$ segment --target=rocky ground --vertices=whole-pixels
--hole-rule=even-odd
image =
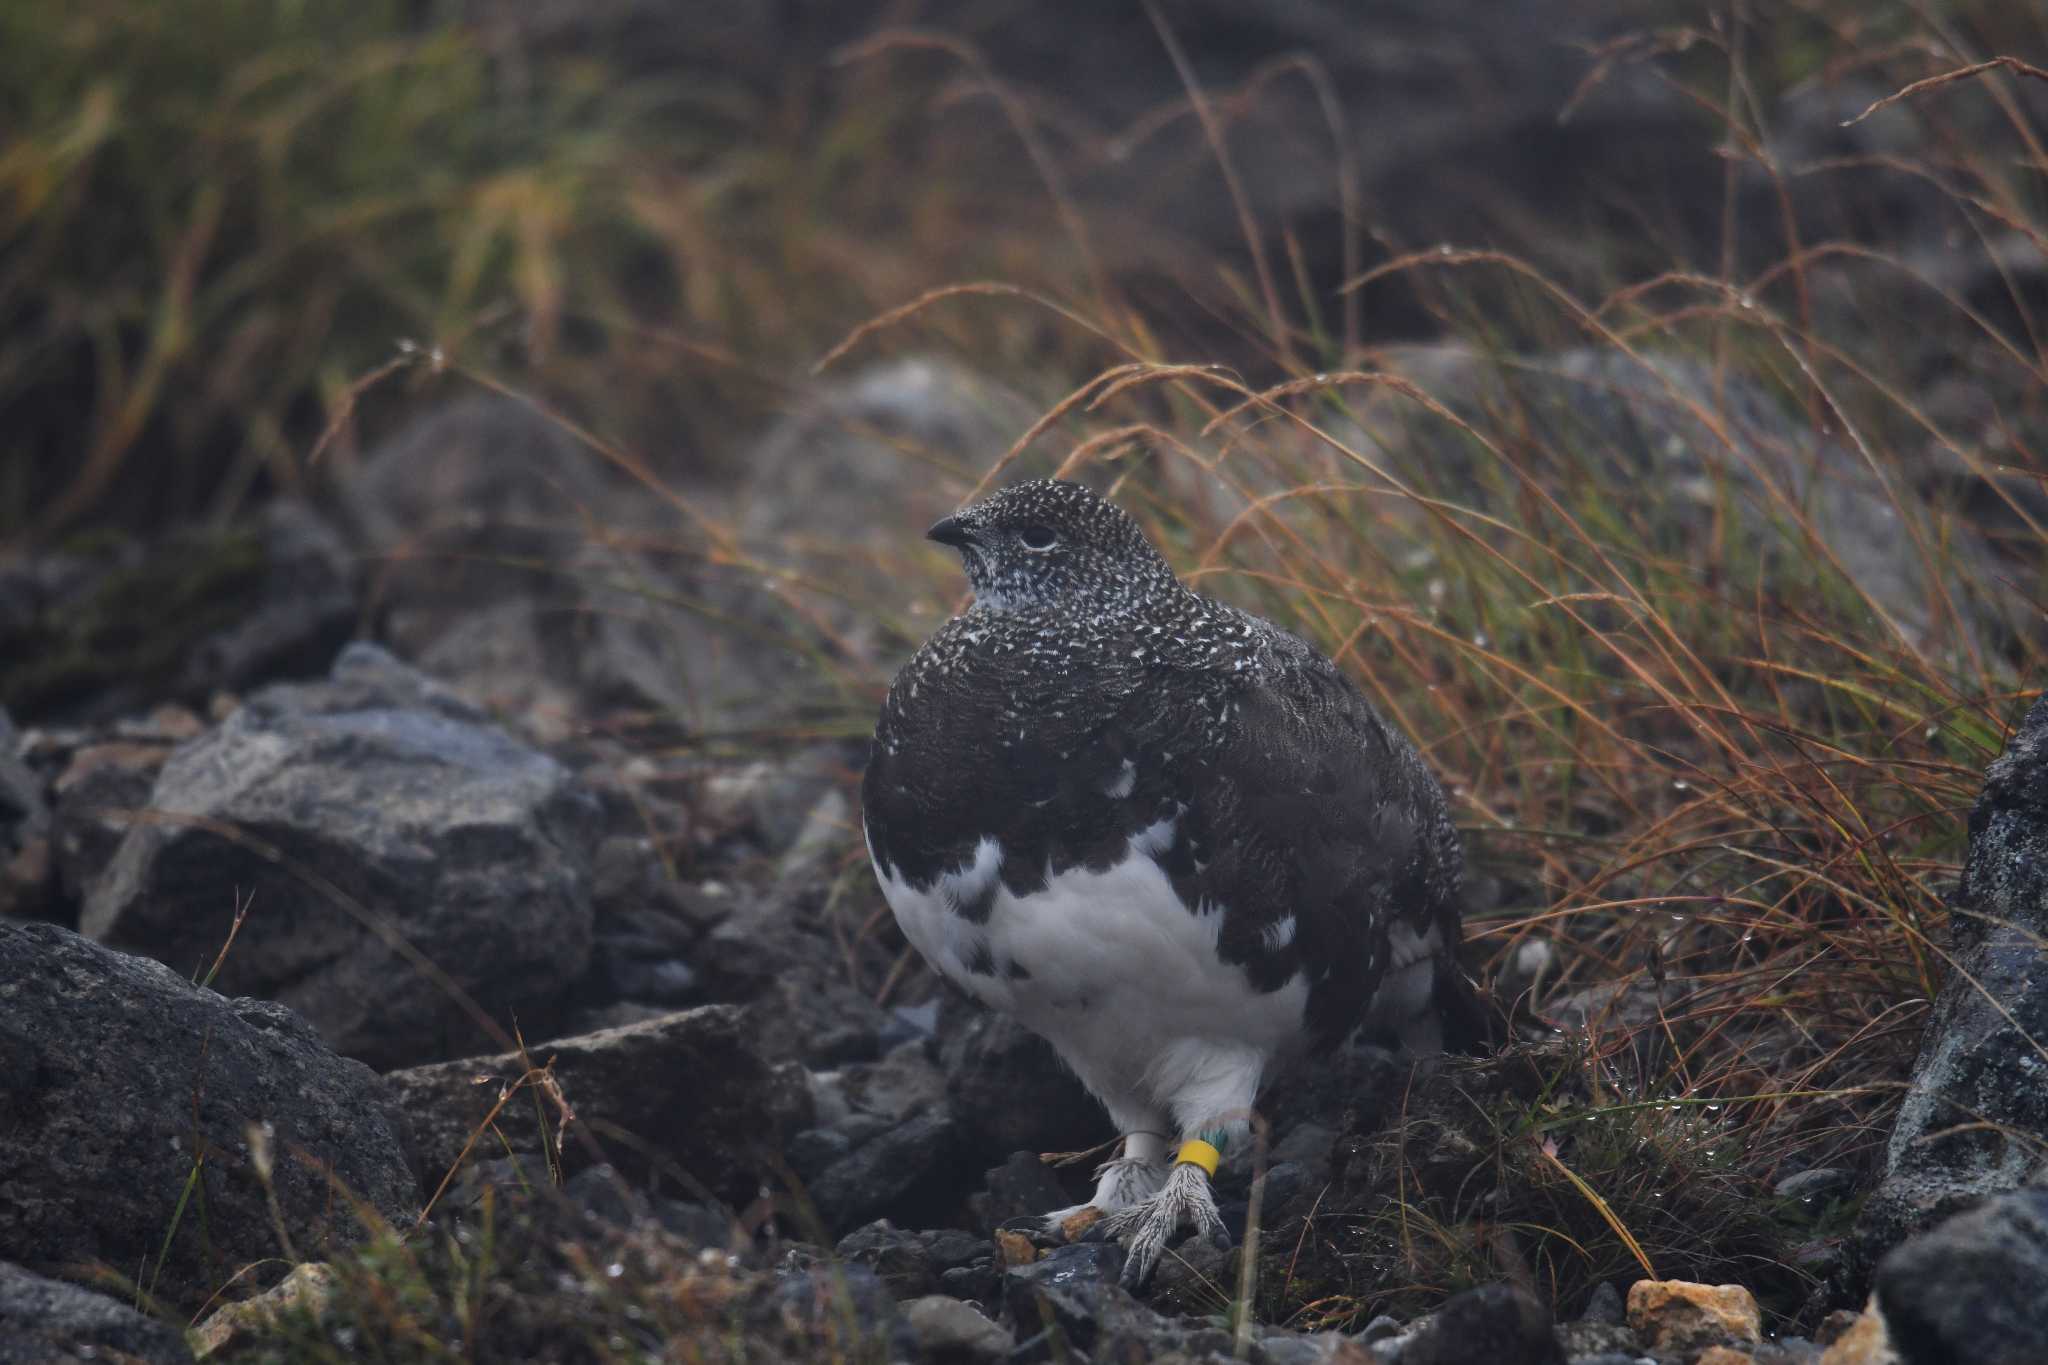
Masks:
[[[478,1358],[812,1358],[934,1361],[1183,1360],[1758,1365],[2040,1358],[2048,1223],[2031,1152],[2048,1129],[2038,1079],[2040,867],[2048,866],[2048,711],[2038,707],[1985,780],[1951,951],[1957,970],[1935,1013],[1883,1170],[1802,1170],[1762,1200],[1704,1178],[1675,1186],[1659,1245],[1714,1239],[1693,1261],[1741,1284],[1653,1278],[1626,1256],[1568,1300],[1532,1278],[1515,1223],[1555,1181],[1550,1134],[1588,1084],[1572,1021],[1628,1002],[1599,988],[1542,1000],[1504,1053],[1415,1068],[1372,1053],[1322,1059],[1269,1091],[1260,1138],[1220,1178],[1234,1250],[1185,1244],[1141,1299],[1116,1286],[1120,1248],[1042,1235],[1027,1216],[1080,1197],[1104,1120],[1041,1042],[945,993],[905,955],[868,883],[848,795],[863,741],[826,735],[770,746],[673,746],[653,722],[705,637],[616,613],[622,579],[718,593],[662,561],[506,528],[521,497],[546,497],[550,429],[488,401],[434,415],[389,455],[504,514],[448,527],[377,463],[331,514],[279,503],[252,536],[127,545],[96,557],[44,555],[0,572],[1,635],[73,662],[0,729],[0,1314],[7,1360],[67,1359],[89,1347],[156,1361],[377,1350],[396,1359],[457,1338]],[[930,369],[891,367],[824,401],[884,420],[971,421]],[[192,604],[143,627],[116,614],[172,568],[194,584]],[[459,574],[377,550],[429,536],[459,551]],[[535,492],[477,454],[530,449]],[[790,664],[774,645],[720,665],[756,677]],[[619,526],[631,502],[596,483],[581,491]],[[1461,1211],[1459,1226],[1408,1226],[1414,1208]],[[1574,1196],[1586,1238],[1613,1240]],[[738,735],[752,715],[743,696],[725,718]]]

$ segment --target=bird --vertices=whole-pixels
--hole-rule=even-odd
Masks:
[[[1295,633],[1187,587],[1129,514],[1076,481],[1040,479],[1010,484],[929,527],[928,539],[959,551],[973,603],[934,632],[895,676],[878,718],[860,791],[866,845],[883,895],[906,939],[943,978],[1044,1037],[1104,1108],[1122,1137],[1122,1152],[1099,1168],[1089,1203],[1045,1214],[1048,1232],[1090,1223],[1089,1236],[1125,1242],[1124,1283],[1140,1289],[1183,1229],[1229,1246],[1211,1183],[1225,1149],[1245,1139],[1262,1081],[1305,1053],[1356,1038],[1425,1054],[1470,1043],[1480,1028],[1473,986],[1460,970],[1462,848],[1444,791],[1417,750],[1331,661]]]

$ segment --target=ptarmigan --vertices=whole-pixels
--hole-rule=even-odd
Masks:
[[[1325,657],[1288,631],[1187,589],[1126,513],[1074,482],[1034,481],[1008,487],[930,528],[929,538],[960,550],[976,601],[936,632],[897,676],[881,712],[862,789],[867,845],[886,898],[908,940],[949,981],[1048,1038],[1124,1134],[1123,1155],[1101,1167],[1092,1201],[1106,1234],[1128,1240],[1127,1282],[1140,1285],[1182,1225],[1226,1238],[1209,1183],[1226,1143],[1242,1136],[1263,1077],[1293,1054],[1355,1033],[1430,1052],[1474,1017],[1469,985],[1458,971],[1460,848],[1443,793],[1417,752]]]

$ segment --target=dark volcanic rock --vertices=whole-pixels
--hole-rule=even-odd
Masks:
[[[1955,970],[1928,1017],[1918,1058],[1887,1149],[1886,1174],[1865,1205],[1856,1233],[1865,1266],[1907,1235],[1986,1195],[2016,1189],[2035,1170],[2048,1134],[2048,1067],[2035,1040],[2048,1037],[2048,960],[2039,947],[2048,931],[2048,697],[2036,702],[2004,752],[1991,766],[1970,820],[1970,847],[1950,927]]]
[[[1882,1260],[1877,1273],[1877,1296],[1893,1340],[1910,1365],[1968,1361],[1973,1365],[2033,1365],[2048,1360],[2048,1190],[2031,1189],[1999,1196],[1903,1243]]]
[[[1032,1218],[1073,1204],[1086,1195],[1075,1197],[1064,1185],[1057,1171],[1043,1162],[1037,1152],[1021,1151],[1011,1154],[1001,1165],[988,1169],[984,1175],[984,1187],[971,1200],[978,1223],[985,1228],[993,1229],[1021,1218]]]
[[[435,683],[371,645],[344,650],[327,682],[275,686],[254,695],[222,725],[178,749],[160,775],[149,804],[168,818],[133,827],[86,901],[81,927],[94,938],[192,970],[211,961],[226,939],[238,903],[252,906],[218,977],[221,988],[277,998],[302,1011],[338,1050],[385,1067],[473,1051],[494,1036],[466,1005],[416,964],[420,954],[495,1019],[542,1031],[561,992],[585,969],[591,942],[590,864],[598,806],[583,786],[555,761],[507,736]]]
[[[1198,1319],[1168,1317],[1139,1302],[1117,1284],[1126,1257],[1121,1247],[1108,1243],[1082,1243],[1054,1248],[1035,1262],[1006,1270],[1002,1286],[1003,1300],[1018,1343],[1011,1359],[1018,1362],[1071,1360],[1085,1357],[1100,1361],[1177,1360],[1219,1362],[1234,1359],[1232,1333]],[[1289,1338],[1273,1337],[1260,1343],[1260,1356],[1267,1356],[1275,1343]]]
[[[365,1066],[333,1056],[303,1019],[280,1004],[224,997],[185,980],[159,963],[111,951],[52,925],[0,922],[0,1247],[33,1269],[101,1262],[126,1275],[150,1266],[175,1222],[177,1231],[155,1287],[170,1302],[195,1304],[246,1264],[282,1254],[250,1142],[252,1127],[267,1132],[275,1193],[293,1249],[302,1258],[359,1238],[363,1229],[336,1187],[388,1220],[410,1218],[418,1198],[395,1124]],[[204,1158],[182,1223],[174,1217],[197,1158]]]
[[[862,1142],[826,1168],[808,1184],[808,1194],[820,1217],[835,1230],[886,1215],[915,1225],[944,1215],[949,1205],[958,1202],[972,1168],[959,1161],[955,1122],[945,1112],[918,1114]]]
[[[65,1365],[98,1359],[141,1362],[145,1365],[176,1365],[193,1360],[182,1333],[170,1323],[146,1316],[106,1296],[66,1282],[43,1278],[0,1260],[0,1365]]]
[[[788,1155],[815,1212],[828,1230],[838,1232],[875,1218],[887,1217],[910,1227],[948,1220],[961,1208],[973,1184],[974,1166],[960,1156],[957,1127],[947,1110],[943,1080],[919,1043],[901,1045],[880,1062],[855,1064],[813,1077],[817,1127],[796,1136]]]
[[[1004,1276],[1004,1301],[1021,1343],[1037,1343],[1034,1351],[1020,1346],[1018,1356],[1028,1359],[1061,1359],[1068,1352],[1090,1352],[1103,1328],[1103,1318],[1120,1291],[1116,1284],[1126,1258],[1122,1247],[1111,1243],[1085,1243],[1057,1248],[1031,1264],[1011,1268]]]
[[[753,1046],[751,1025],[741,1010],[728,1006],[705,1006],[639,1024],[529,1046],[526,1060],[515,1054],[465,1059],[393,1072],[383,1079],[387,1092],[409,1119],[411,1149],[424,1181],[436,1182],[454,1165],[506,1086],[552,1060],[552,1075],[575,1115],[562,1155],[571,1171],[589,1164],[590,1155],[579,1137],[586,1131],[622,1171],[663,1181],[677,1173],[696,1187],[684,1192],[744,1205],[764,1181],[772,1185],[783,1140],[808,1117],[808,1095],[799,1081],[770,1068]],[[505,1143],[519,1156],[540,1153],[542,1115],[536,1115],[533,1098],[522,1093],[500,1116],[479,1157],[503,1155]],[[542,1099],[540,1108],[551,1133],[561,1123],[558,1107]]]

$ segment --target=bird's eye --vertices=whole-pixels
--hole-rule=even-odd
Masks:
[[[1023,527],[1018,535],[1025,549],[1041,552],[1051,549],[1057,540],[1057,534],[1050,528],[1044,525],[1034,524]]]

